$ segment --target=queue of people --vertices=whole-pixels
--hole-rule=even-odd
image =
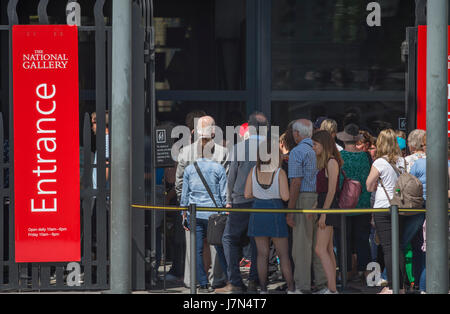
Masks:
[[[343,131],[338,133],[337,122],[322,116],[316,123],[305,119],[293,120],[276,144],[270,135],[262,136],[258,130],[269,125],[264,113],[256,112],[250,116],[241,141],[230,149],[213,142],[215,120],[203,112],[190,114],[189,123],[192,134],[197,133],[197,141],[182,149],[179,154],[174,187],[180,206],[186,207],[193,203],[203,207],[222,208],[225,213],[229,208],[271,209],[271,212],[229,212],[221,244],[210,247],[206,239],[208,219],[213,212],[197,212],[196,230],[189,230],[187,213],[183,213],[181,224],[186,232],[187,246],[190,232],[196,232],[196,268],[199,293],[267,293],[270,246],[274,245],[287,294],[317,293],[322,294],[338,294],[337,286],[343,271],[348,272],[348,278],[365,282],[368,275],[367,264],[378,260],[385,268],[385,286],[380,293],[385,294],[392,293],[391,223],[389,214],[346,214],[346,230],[341,230],[341,215],[328,213],[318,214],[283,213],[282,209],[338,209],[344,177],[359,182],[361,189],[356,208],[388,208],[395,195],[397,182],[403,173],[410,173],[418,178],[423,189],[421,197],[425,198],[426,188],[425,162],[426,154],[426,133],[422,130],[414,130],[406,140],[392,129],[382,130],[376,138],[352,121],[343,126]],[[400,216],[400,245],[403,253],[410,243],[413,250],[414,286],[424,291],[425,272],[424,214]],[[340,265],[340,236],[343,231],[347,236],[347,270]],[[404,254],[400,254],[400,280],[403,292],[410,286],[405,269]],[[248,280],[245,284],[240,269],[240,261],[244,257],[252,261]],[[184,283],[189,287],[189,247],[185,252]],[[250,159],[250,149],[256,145],[258,149],[257,160]],[[260,157],[261,147],[271,155],[269,159]],[[208,276],[210,266],[213,266],[212,278]],[[191,123],[194,118],[198,119],[197,126]],[[210,154],[203,153],[208,145]],[[406,145],[410,153],[407,157]]]

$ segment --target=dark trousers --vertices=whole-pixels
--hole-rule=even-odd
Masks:
[[[182,226],[182,215],[178,212],[171,215],[174,219],[173,236],[172,243],[169,245],[172,245],[172,266],[169,273],[177,277],[182,277],[184,274],[184,265],[186,245],[185,242],[185,232]],[[169,215],[173,213],[169,213],[167,214]]]
[[[388,282],[390,288],[392,288],[392,238],[391,240],[392,235],[391,218],[390,214],[384,214],[375,213],[374,217],[376,228],[377,233],[383,249],[384,257],[384,261],[387,272]],[[405,260],[403,251],[399,245],[399,277],[400,289],[402,288],[402,284],[406,281],[406,273]],[[404,216],[399,215],[399,235],[401,236],[403,233]]]
[[[371,256],[369,239],[371,228],[370,220],[371,222],[371,214],[361,214],[363,215],[349,216],[346,217],[346,222],[347,262],[347,271],[352,271],[352,254],[357,253],[357,271],[365,271],[371,260]],[[341,230],[336,228],[335,230],[336,236],[336,243],[338,259],[340,264],[340,245],[341,247],[340,238],[340,234]]]
[[[421,248],[423,244],[423,231],[422,227],[425,219],[425,213],[422,213],[414,215],[403,216],[403,232],[400,236],[400,243],[403,254],[406,250],[408,244],[411,244],[413,255],[412,261],[413,269],[413,273],[414,279],[418,282],[423,270],[425,267],[425,255]],[[409,283],[408,281],[404,283]]]
[[[242,256],[242,239],[246,236],[249,222],[250,213],[230,212],[227,221],[222,240],[224,252],[227,263],[227,272],[228,280],[235,286],[242,286],[243,284],[242,277],[240,272],[239,263]],[[250,238],[251,250],[252,250],[251,265],[249,277],[249,280],[257,281],[258,279],[256,259],[257,253],[256,244],[253,238]],[[248,203],[242,204],[233,204],[233,208],[252,208],[252,202]]]
[[[208,279],[208,274],[205,272],[203,259],[204,241],[207,237],[208,219],[204,219],[196,218],[196,256],[197,262],[196,266],[197,276],[197,282],[201,285],[199,286],[204,286],[208,284],[209,280]],[[227,263],[224,257],[223,249],[221,246],[215,245],[215,248],[217,252],[217,257],[222,268],[225,269],[227,268]]]

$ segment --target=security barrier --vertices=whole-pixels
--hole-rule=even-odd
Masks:
[[[216,208],[198,207],[194,203],[187,207],[182,207],[172,206],[168,207],[160,206],[132,205],[132,208],[148,210],[179,211],[190,211],[190,222],[191,230],[195,230],[196,224],[196,211],[221,212],[239,212],[262,213],[286,213],[309,214],[341,214],[341,230],[346,230],[346,218],[345,214],[366,213],[390,213],[391,217],[392,233],[391,231],[392,241],[392,267],[393,271],[392,276],[392,285],[394,294],[398,294],[400,289],[399,274],[400,243],[399,236],[399,213],[417,213],[426,212],[426,209],[399,209],[398,206],[391,206],[390,208],[374,209],[280,209],[260,209],[250,208],[246,209],[240,208],[224,208],[220,209]],[[190,232],[190,287],[191,294],[196,294],[196,232]],[[341,236],[340,240],[341,244],[341,269],[347,269],[346,248],[346,232],[341,232]],[[343,289],[346,287],[347,277],[347,271],[341,271],[341,280]]]

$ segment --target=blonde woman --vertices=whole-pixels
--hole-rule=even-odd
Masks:
[[[329,132],[334,140],[336,140],[336,138],[338,130],[338,126],[336,121],[332,119],[327,119],[323,121],[320,127],[320,130],[324,130]],[[339,152],[343,150],[343,146],[342,148],[338,143],[335,144]]]
[[[316,186],[316,190],[318,194],[318,201],[317,208],[322,209],[339,208],[337,201],[339,186],[339,175],[343,162],[339,152],[330,133],[324,130],[316,132],[312,137],[313,146],[317,159],[317,167],[319,171],[317,175]],[[340,219],[338,215],[328,214],[320,214],[318,221],[317,238],[315,250],[322,264],[328,283],[327,287],[318,292],[324,294],[337,294],[336,285],[336,261],[334,253],[333,236],[334,228],[339,227]]]
[[[400,148],[397,143],[397,135],[393,129],[382,130],[377,140],[377,148],[376,159],[373,164],[366,182],[367,191],[372,192],[376,192],[375,199],[374,208],[390,208],[390,201],[394,194],[394,190],[398,177],[401,173],[406,171],[406,161],[401,156]],[[384,294],[391,294],[392,276],[392,253],[391,230],[391,217],[389,213],[375,213],[374,217],[377,234],[380,240],[383,249],[385,265],[387,269],[388,282],[389,286],[386,287],[379,293]],[[400,254],[400,284],[404,282],[402,276],[406,274],[403,254]],[[403,216],[399,216],[399,222],[400,234],[402,234],[403,222]]]

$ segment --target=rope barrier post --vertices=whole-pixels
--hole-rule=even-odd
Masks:
[[[399,277],[399,256],[400,252],[399,251],[400,247],[399,240],[399,215],[398,206],[394,205],[390,206],[391,216],[391,227],[392,231],[391,235],[392,239],[392,262],[393,294],[399,294],[399,284],[400,286]]]
[[[341,230],[340,234],[341,250],[340,254],[341,276],[341,282],[342,290],[346,289],[347,281],[347,245],[346,228],[347,230],[346,223],[346,215],[342,213],[341,218]]]
[[[197,287],[197,283],[196,276],[197,278],[196,269],[197,262],[196,249],[196,204],[189,204],[190,220],[190,291],[192,295],[197,293],[196,285]]]

